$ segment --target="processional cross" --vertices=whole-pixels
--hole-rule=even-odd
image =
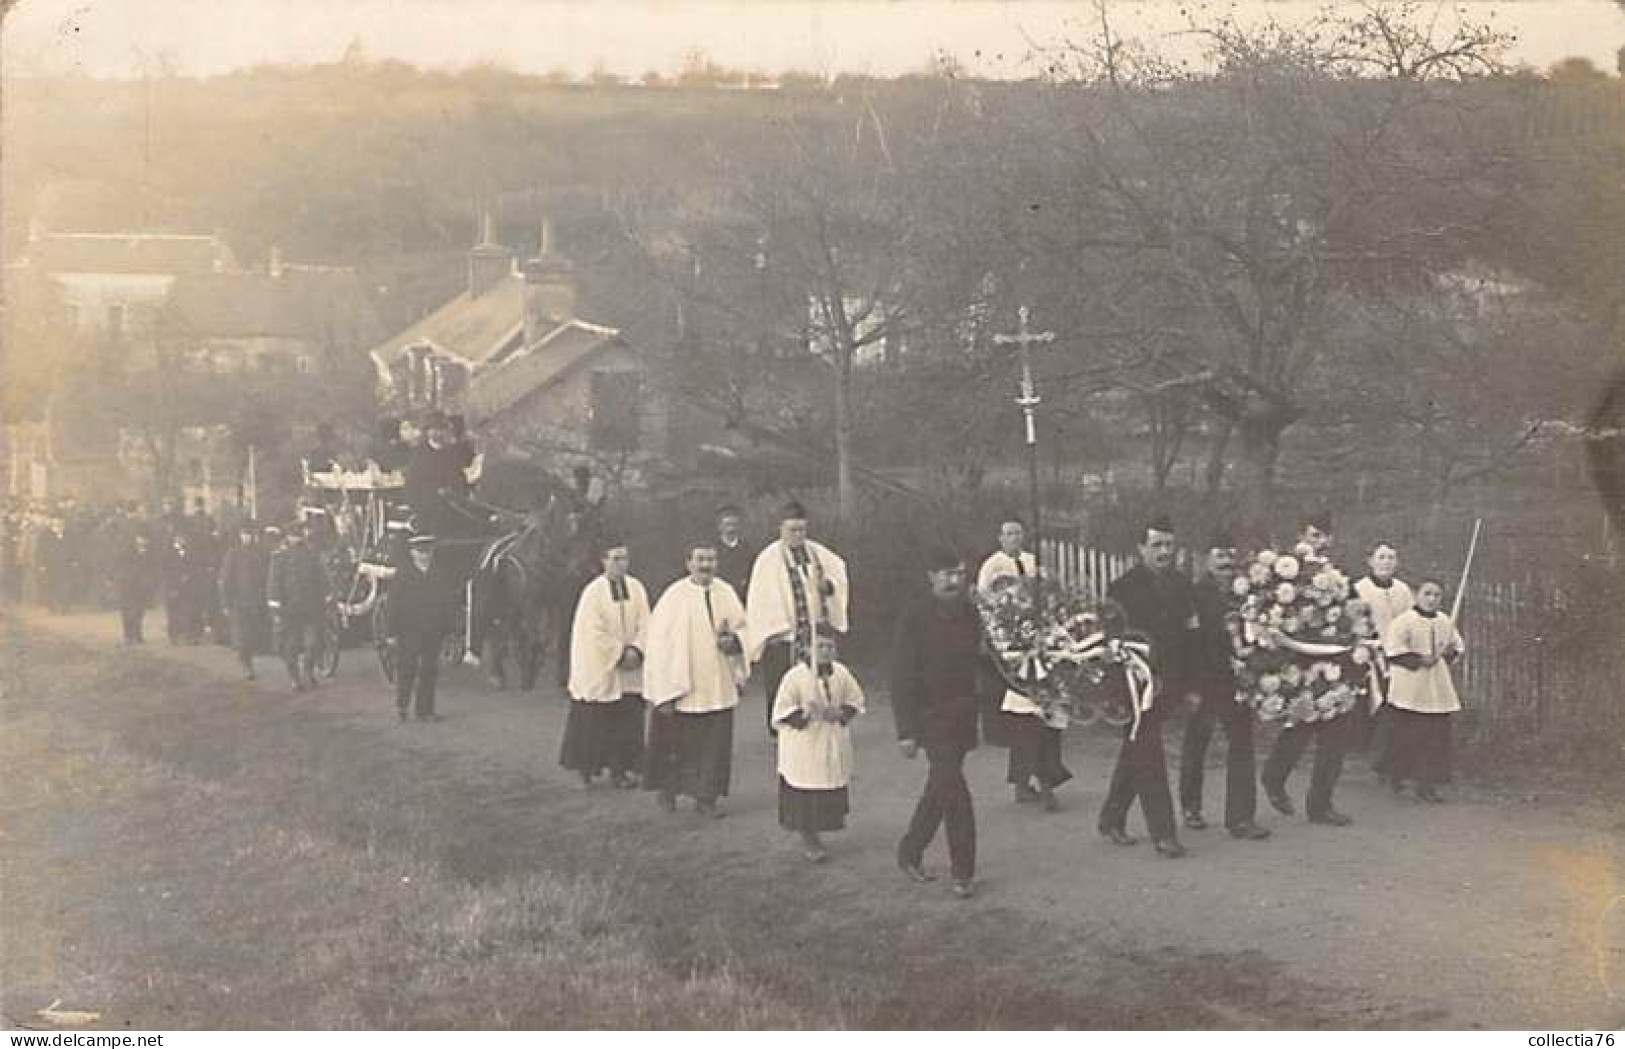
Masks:
[[[1021,376],[1019,393],[1015,400],[1016,405],[1022,409],[1025,425],[1025,439],[1028,453],[1030,516],[1032,535],[1032,550],[1036,564],[1041,561],[1040,497],[1039,488],[1039,463],[1036,427],[1036,409],[1042,401],[1036,390],[1031,363],[1031,349],[1034,344],[1051,344],[1056,337],[1053,331],[1035,333],[1029,331],[1029,308],[1023,305],[1018,309],[1019,333],[1012,335],[994,334],[993,343],[1000,346],[1014,345],[1019,348],[1021,356]]]

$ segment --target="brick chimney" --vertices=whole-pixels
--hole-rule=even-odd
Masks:
[[[496,243],[494,239],[494,222],[491,214],[488,210],[482,214],[480,240],[468,252],[468,292],[471,297],[476,297],[491,289],[512,271],[513,255],[510,250]]]
[[[524,279],[525,345],[529,348],[559,325],[574,318],[576,305],[576,292],[573,266],[553,250],[551,224],[543,220],[538,254],[524,263],[521,269]]]

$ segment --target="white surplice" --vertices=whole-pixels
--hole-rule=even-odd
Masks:
[[[821,719],[824,712],[838,713],[843,705],[862,711],[866,708],[864,695],[856,679],[843,664],[836,662],[829,677],[821,680],[805,662],[797,664],[786,673],[778,691],[773,711],[773,721],[778,727],[778,772],[789,785],[798,789],[819,790],[837,789],[849,785],[853,768],[853,756],[849,726]],[[798,711],[808,714],[806,727],[797,729],[784,721]]]
[[[1009,577],[1036,576],[1038,571],[1036,557],[1032,552],[1020,551],[1020,568],[1018,569],[1016,559],[1000,549],[996,551],[984,560],[978,573],[976,587],[981,592],[986,595],[998,580]]]
[[[1380,587],[1367,575],[1354,584],[1354,594],[1371,608],[1372,622],[1378,638],[1385,637],[1389,627],[1396,618],[1414,606],[1414,595],[1410,587],[1402,580],[1395,577],[1387,588]]]
[[[1450,646],[1465,651],[1464,643],[1449,616],[1441,612],[1428,617],[1413,608],[1401,614],[1390,625],[1384,639],[1384,650],[1388,657],[1391,677],[1387,699],[1389,704],[1398,709],[1422,713],[1451,713],[1461,710],[1461,705],[1452,678],[1450,665],[1442,658]],[[1409,670],[1393,662],[1394,657],[1408,654],[1441,657],[1433,666]]]
[[[589,702],[614,702],[629,693],[642,693],[643,669],[624,670],[619,665],[625,647],[634,647],[646,653],[646,633],[650,612],[646,589],[640,581],[630,575],[625,578],[627,600],[613,601],[611,582],[602,574],[583,589],[574,616],[571,634],[568,692],[573,699]]]
[[[686,577],[668,586],[655,606],[649,619],[643,681],[645,698],[655,706],[674,701],[679,713],[704,713],[730,709],[738,704],[741,686],[749,677],[750,664],[744,655],[727,656],[717,648],[718,635],[726,630],[742,637],[746,622],[745,612],[731,586],[717,579],[705,588]]]
[[[793,638],[796,625],[796,612],[790,572],[800,573],[812,621],[826,623],[837,632],[844,633],[848,630],[848,575],[845,560],[821,544],[808,540],[805,545],[810,560],[807,566],[794,566],[790,552],[783,540],[776,540],[761,551],[753,565],[746,601],[749,622],[748,651],[752,663],[758,660],[769,642]],[[826,580],[834,591],[826,597],[821,591],[819,580]]]

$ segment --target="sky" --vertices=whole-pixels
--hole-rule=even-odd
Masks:
[[[786,69],[885,76],[920,70],[937,54],[952,54],[972,75],[1017,76],[1027,70],[1032,41],[1047,44],[1082,34],[1093,6],[1057,0],[19,0],[0,29],[0,56],[6,75],[77,72],[100,76],[137,76],[166,67],[187,75],[207,75],[261,63],[333,61],[357,40],[368,57],[400,59],[428,67],[456,68],[489,61],[536,74],[562,69],[581,76],[598,67],[628,77],[677,71],[687,52],[698,48],[723,65],[772,73]],[[1585,57],[1611,73],[1625,38],[1625,7],[1613,0],[1467,0],[1459,5],[1426,3],[1421,10],[1448,20],[1457,6],[1518,36],[1512,59],[1540,69],[1571,55]],[[1115,22],[1121,35],[1165,42],[1175,51],[1192,46],[1176,33],[1184,23],[1177,0],[1110,0]],[[1245,20],[1266,11],[1285,21],[1307,17],[1325,6],[1324,0],[1225,0]]]

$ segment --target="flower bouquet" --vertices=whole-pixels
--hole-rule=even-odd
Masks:
[[[1007,686],[1038,704],[1048,725],[1061,728],[1073,721],[1089,723],[1102,718],[1114,725],[1137,724],[1155,694],[1148,642],[1125,631],[1122,610],[1113,602],[1100,603],[1047,579],[1010,577],[998,580],[988,592],[976,595],[989,652]]]
[[[1302,543],[1290,555],[1268,550],[1260,551],[1232,583],[1240,607],[1230,626],[1237,656],[1238,699],[1252,706],[1263,719],[1291,726],[1328,720],[1351,710],[1368,688],[1369,669],[1377,657],[1370,607],[1351,596],[1351,585],[1346,576]]]

